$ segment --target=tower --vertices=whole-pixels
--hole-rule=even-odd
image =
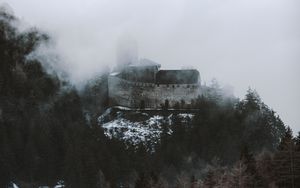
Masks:
[[[124,67],[129,65],[130,64],[136,64],[138,61],[138,49],[136,40],[129,36],[123,36],[123,37],[119,39],[117,50],[117,70],[122,70]]]

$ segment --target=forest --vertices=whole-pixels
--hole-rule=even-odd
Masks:
[[[155,152],[149,152],[142,144],[139,148],[127,146],[120,140],[106,137],[102,128],[97,121],[97,117],[108,107],[107,96],[107,72],[87,83],[84,88],[79,90],[66,79],[54,73],[49,73],[38,59],[27,57],[42,44],[51,41],[51,37],[35,28],[20,31],[17,26],[18,18],[0,7],[0,187],[10,187],[13,182],[21,188],[45,186],[53,187],[62,181],[65,187],[78,188],[89,188],[128,187],[144,188],[187,187],[191,188],[208,187],[300,187],[300,134],[294,136],[291,129],[283,123],[277,113],[264,103],[255,90],[249,89],[243,99],[224,97],[221,88],[216,85],[211,87],[206,94],[198,97],[193,103],[193,108],[199,109],[192,120],[187,125],[175,120],[172,126],[172,134],[162,133],[160,142],[155,146]],[[168,113],[162,111],[163,116]]]

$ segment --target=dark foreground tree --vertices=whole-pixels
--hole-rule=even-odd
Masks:
[[[282,139],[277,152],[275,153],[273,161],[275,170],[275,177],[277,185],[283,187],[292,187],[292,188],[300,186],[299,182],[300,170],[299,166],[300,162],[300,153],[297,149],[296,141],[293,137],[292,132],[290,128],[287,128],[287,129],[283,138]]]

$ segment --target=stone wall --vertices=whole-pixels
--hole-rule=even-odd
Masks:
[[[162,105],[164,105],[166,100],[170,101],[169,102],[169,107],[172,108],[178,101],[179,103],[183,100],[186,104],[190,104],[193,99],[197,98],[200,93],[200,84],[156,84],[152,83],[132,82],[119,78],[120,77],[110,75],[108,79],[108,84],[110,105],[117,105],[129,107],[137,108],[141,107],[143,102],[145,108],[161,108]]]

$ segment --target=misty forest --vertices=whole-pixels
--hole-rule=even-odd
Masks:
[[[18,18],[1,7],[0,12],[0,187],[18,187],[22,188],[47,186],[52,187],[91,188],[119,188],[158,188],[243,187],[300,187],[300,137],[284,124],[276,112],[264,103],[254,89],[249,88],[243,99],[226,95],[224,90],[216,81],[209,85],[205,93],[197,98],[190,106],[186,107],[186,114],[191,109],[195,109],[192,116],[183,117],[180,111],[169,111],[170,106],[166,104],[160,111],[148,113],[153,117],[161,117],[159,136],[155,142],[132,142],[118,138],[118,133],[107,132],[104,124],[113,119],[121,116],[133,122],[144,121],[146,114],[141,112],[128,112],[116,109],[110,111],[106,121],[100,121],[99,116],[108,110],[107,81],[108,71],[88,81],[82,88],[78,89],[62,74],[46,69],[45,63],[31,55],[40,45],[51,42],[51,36],[34,28],[20,30],[17,26]]]

